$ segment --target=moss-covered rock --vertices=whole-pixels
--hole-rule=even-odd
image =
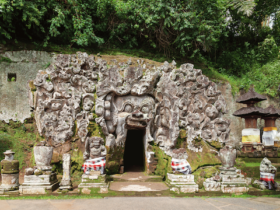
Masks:
[[[153,148],[154,153],[155,151],[155,156],[158,160],[157,166],[156,169],[154,173],[163,177],[166,177],[167,173],[171,173],[172,172],[171,163],[171,157],[167,156],[159,147],[154,145]]]
[[[221,149],[223,147],[223,143],[222,143],[218,141],[212,141],[207,143],[210,143],[208,144],[217,149]]]
[[[202,167],[196,170],[193,174],[193,175],[198,176],[204,178],[209,178],[216,174],[218,171],[219,173],[219,167],[221,166],[217,165],[219,166],[212,166]]]
[[[180,129],[179,137],[177,139],[176,146],[174,147],[179,148],[185,147],[184,146],[184,142],[186,142],[187,134],[186,130],[184,129]]]
[[[195,152],[191,150],[188,149],[186,145],[186,150],[188,155],[188,159],[187,159],[191,166],[193,172],[194,171],[203,166],[208,166],[221,165],[221,162],[218,156],[218,153],[214,151],[213,150],[205,141],[201,140],[199,142],[202,148],[202,152]]]
[[[114,174],[119,173],[120,169],[120,166],[123,165],[123,159],[124,151],[124,147],[120,146],[115,146],[114,148],[106,147],[107,151],[106,160],[106,174]]]

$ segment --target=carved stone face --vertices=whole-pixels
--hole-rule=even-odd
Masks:
[[[89,98],[85,98],[83,102],[83,109],[86,111],[90,111],[92,108],[94,104],[93,100]]]
[[[118,115],[121,117],[126,116],[126,121],[127,127],[134,128],[145,128],[150,120],[152,117],[153,119],[153,113],[155,102],[153,98],[149,96],[125,96],[121,97],[117,97],[115,101],[115,105],[116,105],[118,111]]]

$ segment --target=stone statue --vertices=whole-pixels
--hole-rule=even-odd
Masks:
[[[85,160],[90,159],[98,158],[101,157],[105,157],[107,153],[106,150],[105,146],[102,144],[104,144],[104,140],[102,138],[98,137],[88,137],[85,143],[85,147],[84,158]]]
[[[236,156],[236,150],[232,145],[228,144],[225,147],[220,150],[220,156],[222,164],[222,168],[227,169],[225,170],[234,168]]]

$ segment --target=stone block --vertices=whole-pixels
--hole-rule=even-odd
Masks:
[[[248,192],[249,188],[245,186],[231,185],[223,185],[222,183],[221,188],[222,192],[225,193],[235,193],[233,194],[240,193],[244,193]]]
[[[25,194],[29,195],[34,194],[47,194],[52,192],[58,188],[59,187],[59,183],[58,181],[50,185],[24,185],[20,186],[19,190],[20,194]]]
[[[203,184],[204,187],[206,191],[220,191],[221,189],[221,184],[220,182],[212,181],[205,181]]]
[[[90,194],[91,192],[91,190],[87,188],[83,188],[81,191],[81,193],[86,194]]]
[[[105,193],[103,194],[108,193],[108,187],[100,187],[100,189],[99,193]]]
[[[182,193],[191,193],[198,192],[198,186],[194,181],[194,175],[190,174],[184,175],[183,174],[177,175],[168,173],[167,176],[167,184],[170,188],[171,191],[178,192],[176,189],[177,189]]]
[[[0,190],[5,191],[13,190],[17,190],[19,187],[19,174],[3,174],[1,175],[2,179],[2,183],[0,187]]]

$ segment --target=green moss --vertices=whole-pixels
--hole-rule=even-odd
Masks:
[[[217,149],[221,149],[223,146],[223,144],[218,141],[210,141],[212,142],[207,142],[208,144]]]
[[[28,83],[30,88],[32,92],[35,92],[37,90],[35,85],[34,85],[33,81],[31,81]]]
[[[175,146],[178,150],[178,148],[182,148],[183,146],[183,144],[186,140],[187,134],[185,129],[180,129],[180,133],[178,138],[177,139],[176,146]]]
[[[193,174],[194,175],[198,177],[207,178],[209,178],[216,174],[216,172],[220,171],[219,170],[219,166],[210,166],[208,167],[202,167],[196,170]]]
[[[194,171],[203,166],[208,166],[221,165],[221,162],[218,156],[218,154],[212,151],[213,149],[207,143],[202,140],[199,142],[202,148],[202,152],[195,152],[191,150],[188,149],[186,144],[186,151],[188,155],[188,159],[187,159],[191,166],[193,172]]]
[[[105,147],[107,148],[106,165],[106,174],[114,174],[119,173],[120,168],[122,161],[123,163],[124,147],[119,146],[115,146],[114,148]]]
[[[13,62],[11,59],[6,57],[0,56],[0,63],[4,62],[11,63]]]
[[[87,130],[88,128],[89,135],[92,136],[97,136],[102,138],[105,139],[105,135],[103,134],[102,129],[95,121],[90,121]]]
[[[155,171],[155,175],[159,175],[163,177],[166,177],[167,173],[171,173],[172,172],[171,163],[171,157],[167,156],[158,146],[153,145],[153,151],[155,152],[155,156],[158,160],[158,163]]]

